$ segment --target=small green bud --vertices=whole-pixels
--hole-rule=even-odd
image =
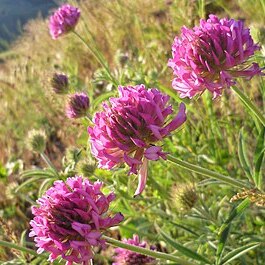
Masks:
[[[179,185],[174,185],[171,191],[171,195],[174,206],[180,211],[187,211],[193,208],[195,205],[198,199],[198,198],[195,187],[193,184],[177,184]]]
[[[94,172],[96,168],[96,166],[95,162],[94,162],[87,160],[82,160],[84,161],[80,161],[80,162],[77,166],[77,170],[79,174],[87,177],[92,175]]]
[[[39,153],[43,153],[46,147],[46,137],[47,139],[45,132],[42,130],[38,130],[32,129],[34,130],[29,131],[28,135],[28,139],[27,140],[29,149],[35,152]]]

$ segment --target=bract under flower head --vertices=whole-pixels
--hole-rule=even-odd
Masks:
[[[257,63],[250,63],[249,59],[260,47],[253,42],[249,29],[244,27],[244,22],[240,20],[229,19],[225,18],[221,19],[214,15],[210,15],[208,20],[201,19],[200,25],[191,29],[184,26],[181,31],[181,36],[175,38],[172,48],[172,54],[173,58],[169,60],[168,65],[173,69],[175,77],[172,83],[173,88],[179,92],[181,97],[192,97],[203,92],[207,89],[212,93],[214,98],[222,94],[222,90],[235,84],[237,77],[251,78],[256,75],[261,74],[261,70]]]
[[[125,163],[130,166],[130,173],[136,174],[139,172],[140,181],[135,195],[141,194],[145,186],[147,174],[147,160],[158,160],[160,157],[166,160],[166,153],[162,151],[161,146],[155,145],[160,141],[183,124],[186,120],[185,105],[182,103],[178,114],[168,123],[168,116],[173,113],[172,106],[168,104],[169,96],[162,93],[156,88],[146,89],[144,85],[137,85],[135,86],[119,87],[119,97],[109,99],[110,105],[106,103],[103,104],[104,110],[95,114],[94,119],[95,127],[89,127],[88,132],[90,136],[92,154],[98,159],[100,168],[111,169],[118,164]]]
[[[96,246],[105,248],[105,242],[101,237],[102,233],[107,229],[120,223],[123,219],[123,216],[120,212],[111,217],[109,213],[109,205],[116,198],[113,192],[106,196],[101,191],[103,183],[98,181],[93,183],[79,176],[75,177],[69,178],[65,182],[61,181],[56,181],[37,202],[40,207],[32,206],[32,212],[35,217],[30,223],[32,227],[30,235],[35,237],[36,247],[37,245],[39,254],[45,251],[50,252],[49,260],[51,262],[60,256],[67,261],[66,265],[72,265],[74,262],[79,263],[88,264],[88,262],[93,256],[92,249]]]

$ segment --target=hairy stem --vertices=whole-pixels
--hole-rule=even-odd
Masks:
[[[107,243],[116,247],[117,247],[129,250],[133,252],[152,257],[158,259],[160,259],[172,261],[182,265],[194,265],[194,264],[190,262],[177,257],[173,255],[156,251],[151,250],[144,248],[132,245],[113,239],[103,235],[102,238],[106,240]]]
[[[118,86],[119,84],[118,80],[112,75],[109,68],[102,57],[102,56],[96,49],[94,50],[84,39],[84,38],[75,31],[72,32],[85,44],[85,45],[90,51],[92,54],[100,64],[105,70],[110,79],[113,83],[114,85]]]
[[[228,176],[223,175],[219,173],[212,171],[190,163],[185,161],[183,161],[171,155],[168,155],[167,158],[168,160],[177,165],[181,167],[199,174],[202,175],[219,180],[229,185],[234,186],[241,189],[245,188],[249,188],[249,186],[239,181]]]
[[[264,127],[265,125],[265,117],[260,111],[255,104],[251,101],[247,95],[245,95],[243,91],[237,87],[235,86],[232,87],[232,88],[236,94],[237,94],[240,99],[247,107],[258,119],[263,125]]]

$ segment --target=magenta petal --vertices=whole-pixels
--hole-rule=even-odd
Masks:
[[[163,152],[161,152],[162,150],[163,149],[159,146],[153,146],[149,147],[149,148],[145,150],[144,154],[145,158],[149,159],[147,160],[152,160],[154,161],[159,159]]]
[[[145,157],[143,160],[143,163],[139,171],[138,180],[138,186],[135,192],[134,197],[135,197],[141,194],[143,191],[146,185],[148,170],[148,161]]]
[[[185,122],[187,117],[186,116],[186,107],[184,103],[181,103],[179,109],[179,111],[176,117],[164,128],[166,131],[168,133],[172,131],[173,131],[179,127]]]

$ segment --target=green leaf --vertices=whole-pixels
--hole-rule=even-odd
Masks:
[[[175,249],[182,253],[184,255],[195,260],[197,260],[203,262],[207,264],[211,264],[211,262],[204,257],[199,254],[198,253],[187,248],[173,240],[173,239],[158,227],[157,228],[158,230],[165,241],[169,244]]]
[[[15,189],[15,191],[16,193],[23,188],[28,185],[32,183],[36,182],[36,178],[35,177],[31,177],[33,178],[30,178],[25,181]],[[47,177],[45,176],[39,176],[38,180],[39,179],[42,179]]]
[[[221,265],[230,264],[230,262],[234,260],[243,255],[250,250],[255,248],[259,246],[261,244],[259,243],[250,243],[250,244],[238,248],[233,250],[226,255],[222,260]]]
[[[220,238],[217,249],[216,256],[216,264],[221,264],[222,256],[227,240],[229,235],[232,222],[235,218],[240,216],[248,207],[250,204],[250,200],[247,198],[243,201],[232,210],[228,218],[221,227],[219,232]]]
[[[49,179],[51,178],[44,180],[40,186],[39,189],[38,193],[38,197],[41,197],[48,188],[48,187],[52,185],[52,183],[57,179],[53,178],[55,179]]]
[[[93,101],[93,105],[94,109],[101,103],[106,100],[110,98],[110,97],[115,95],[115,92],[113,91],[109,92],[103,94],[99,96],[94,100]]]
[[[7,171],[5,167],[0,163],[0,178],[4,178],[7,177]]]
[[[9,242],[0,240],[0,246],[18,250],[28,254],[30,254],[37,257],[41,256],[47,258],[47,255],[42,253],[43,254],[39,254],[35,251],[31,249],[18,245],[14,243]]]
[[[263,127],[258,137],[257,142],[256,148],[255,150],[253,162],[254,166],[254,181],[257,187],[260,188],[262,187],[262,176],[261,172],[263,157],[264,159],[265,147],[265,127]]]
[[[248,208],[250,204],[250,200],[247,198],[244,200],[232,210],[228,218],[221,227],[219,232],[220,236],[223,232],[230,224],[234,219],[238,217]]]
[[[217,247],[216,256],[216,263],[219,264],[220,264],[222,256],[224,249],[225,246],[230,232],[231,224],[232,223],[229,223],[222,232],[220,236],[220,239]]]
[[[29,170],[22,172],[20,176],[22,177],[20,178],[24,178],[34,176],[38,177],[39,176],[45,176],[51,178],[49,177],[54,177],[56,176],[53,171],[52,171],[48,169],[46,170]]]
[[[195,232],[189,228],[185,227],[185,226],[172,221],[169,223],[171,223],[176,226],[184,230],[189,233],[193,234],[194,236],[199,237],[199,234]]]
[[[252,176],[250,164],[246,153],[245,142],[243,136],[243,130],[242,128],[239,134],[238,151],[238,152],[240,163],[245,173],[249,179],[250,180],[252,180]]]

